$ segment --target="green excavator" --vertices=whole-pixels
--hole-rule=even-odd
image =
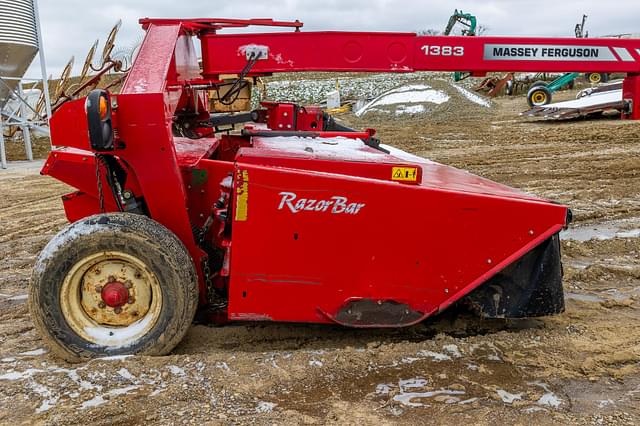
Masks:
[[[476,16],[466,13],[461,10],[459,11],[455,8],[454,14],[450,17],[443,34],[447,36],[451,34],[458,23],[463,27],[461,31],[461,35],[466,36],[476,36],[477,22]],[[467,72],[456,71],[454,74],[454,81],[459,81],[469,76],[471,74]]]

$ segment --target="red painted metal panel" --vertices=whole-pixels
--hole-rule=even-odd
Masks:
[[[166,87],[167,77],[172,61],[176,44],[181,28],[180,24],[158,26],[156,25],[150,25],[132,68],[129,72],[126,80],[121,91],[122,94],[159,93],[163,93]]]
[[[465,37],[419,36],[409,33],[308,32],[295,33],[239,34],[224,35],[208,34],[202,35],[204,75],[210,77],[223,73],[236,73],[243,68],[247,61],[245,51],[252,46],[267,46],[269,51],[269,58],[257,62],[251,71],[258,73],[297,71],[361,71],[384,72],[443,71],[469,71],[476,72],[505,71],[589,72],[640,72],[640,40],[624,39],[531,38],[505,37]],[[598,55],[583,59],[574,55],[590,55],[594,48]]]
[[[117,155],[126,162],[134,172],[142,190],[146,206],[152,218],[165,225],[181,239],[198,265],[204,253],[195,244],[187,211],[185,187],[178,161],[171,131],[171,116],[167,116],[163,94],[119,95],[118,114],[120,118],[118,124],[119,137],[126,143],[126,149],[116,151]]]
[[[51,141],[53,146],[60,146],[71,147],[86,150],[90,150],[90,145],[88,135],[89,131],[87,121],[85,108],[86,98],[76,100],[67,102],[60,107],[52,117],[50,121]]]
[[[80,191],[68,194],[67,194],[62,197],[65,213],[70,223],[72,223],[83,218],[99,213],[99,200],[95,197],[89,195]]]
[[[636,120],[640,119],[640,75],[637,74],[631,75],[626,78],[623,83],[623,99],[631,108],[627,111],[623,112],[622,117],[626,119],[632,119]]]
[[[533,200],[538,200],[538,198],[513,188],[485,179],[462,170],[447,166],[419,157],[407,153],[389,146],[383,146],[390,154],[369,147],[359,140],[344,140],[296,138],[266,138],[254,137],[251,149],[247,147],[239,150],[237,160],[242,163],[279,167],[294,168],[391,181],[393,167],[414,167],[419,169],[417,174],[415,183],[435,189],[512,197]],[[317,146],[326,145],[325,150],[318,150]]]
[[[434,188],[410,186],[306,171],[264,167],[239,163],[237,168],[248,177],[246,220],[235,220],[233,224],[229,313],[231,319],[266,319],[282,321],[329,322],[323,312],[333,316],[346,301],[354,299],[393,300],[409,304],[415,311],[430,314],[463,295],[565,225],[566,207],[545,202],[495,195],[460,193]],[[349,209],[352,204],[361,207]]]

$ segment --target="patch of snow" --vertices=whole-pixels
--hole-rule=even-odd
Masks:
[[[555,408],[556,408],[560,406],[562,402],[562,400],[557,397],[554,393],[550,392],[549,393],[545,393],[537,402],[539,405],[548,406]]]
[[[457,345],[454,344],[451,344],[443,346],[443,350],[448,353],[454,358],[459,358],[463,357]]]
[[[5,358],[1,359],[1,362],[8,363],[17,361],[16,360],[16,359],[12,357],[7,357],[9,358]]]
[[[157,395],[166,390],[167,389],[162,388],[156,389],[148,395],[151,397],[157,396]]]
[[[376,387],[375,393],[378,395],[388,395],[390,392],[393,386],[394,385],[386,384],[378,384]]]
[[[634,230],[618,232],[616,236],[620,238],[636,238],[640,237],[640,229],[634,229]]]
[[[121,369],[117,371],[117,374],[123,378],[127,380],[134,381],[136,381],[136,378],[125,368],[121,368]]]
[[[57,372],[66,374],[70,379],[78,385],[81,390],[96,390],[101,391],[103,386],[96,384],[92,383],[82,379],[79,375],[76,369],[52,368],[48,370],[52,372]]]
[[[426,111],[426,109],[424,105],[419,104],[417,105],[399,105],[395,112],[396,115],[407,114],[415,114],[422,113]]]
[[[359,117],[377,106],[402,104],[411,103],[431,103],[439,105],[446,102],[451,98],[445,92],[434,89],[427,85],[418,84],[414,85],[409,85],[394,89],[384,93],[373,100],[364,106],[354,114]]]
[[[424,387],[428,385],[428,380],[427,380],[423,378],[413,378],[411,379],[403,380],[399,380],[398,384],[401,390],[403,391],[406,389],[420,388]]]
[[[44,349],[40,348],[35,350],[24,352],[17,354],[20,356],[37,356],[45,354],[49,352]]]
[[[606,407],[610,405],[615,405],[614,401],[610,399],[606,399],[608,400],[602,400],[598,401],[598,408],[602,408]]]
[[[181,368],[177,366],[173,365],[166,366],[172,374],[176,376],[182,377],[186,375],[185,371]]]
[[[55,406],[55,405],[59,399],[59,396],[58,396],[47,399],[46,398],[36,410],[36,413],[41,413],[47,411],[51,408]]]
[[[140,387],[141,386],[133,385],[123,388],[113,389],[103,394],[97,395],[93,398],[82,403],[80,408],[82,410],[99,406],[105,403],[113,397],[114,397],[126,394]],[[107,399],[104,397],[107,396]]]
[[[404,392],[394,396],[393,400],[403,405],[411,407],[419,407],[425,405],[418,402],[414,402],[411,400],[418,398],[428,398],[439,395],[462,395],[466,393],[464,391],[454,390],[440,389],[440,390],[421,392]],[[460,400],[456,398],[452,399],[452,403]]]
[[[513,394],[501,389],[499,389],[496,391],[498,395],[502,400],[505,403],[512,404],[514,401],[523,399],[522,398],[522,393],[514,394]]]
[[[44,370],[38,369],[28,369],[23,372],[13,371],[8,372],[0,376],[0,380],[6,380],[11,381],[29,379],[35,374],[39,373],[44,372]]]
[[[7,300],[12,301],[18,301],[27,300],[28,298],[28,294],[22,294],[24,295],[19,295],[8,297]]]
[[[45,398],[42,402],[40,406],[36,409],[36,413],[40,413],[48,410],[55,405],[55,403],[59,400],[59,396],[54,396],[52,391],[49,388],[34,381],[32,381],[29,385],[33,391],[41,397]]]
[[[429,357],[433,359],[435,361],[441,362],[442,361],[451,361],[452,359],[450,356],[442,353],[433,352],[433,351],[422,350],[417,353],[418,356],[425,357]]]
[[[543,389],[546,392],[540,398],[537,402],[538,405],[547,406],[557,408],[562,404],[562,400],[554,394],[546,383],[538,382],[531,382],[528,384],[537,386]]]
[[[124,360],[128,358],[134,356],[132,355],[115,355],[113,356],[109,356],[105,357],[97,358],[94,360],[113,361],[119,361]]]
[[[491,102],[488,100],[470,91],[463,87],[456,84],[451,83],[449,84],[464,96],[464,97],[473,102],[484,107],[491,107]]]
[[[256,412],[261,413],[268,413],[273,411],[273,409],[278,405],[272,402],[260,401],[256,407]]]
[[[314,360],[309,361],[309,366],[318,367],[322,367],[323,365],[323,363],[321,361],[317,360],[314,359]]]
[[[259,148],[273,149],[283,152],[291,153],[299,156],[312,157],[317,157],[325,159],[341,159],[355,161],[360,161],[377,160],[384,156],[384,153],[369,147],[360,139],[354,139],[339,136],[341,137],[324,138],[282,137],[275,137],[261,138],[253,145]]]
[[[230,369],[226,362],[224,362],[218,361],[220,362],[216,362],[215,367],[226,371],[230,371]]]

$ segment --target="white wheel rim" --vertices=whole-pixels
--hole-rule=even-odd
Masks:
[[[60,303],[63,316],[72,330],[86,341],[102,346],[112,347],[129,346],[146,334],[154,327],[160,315],[162,304],[162,295],[160,286],[157,278],[142,261],[135,257],[119,251],[105,251],[87,257],[76,263],[66,275],[61,289]],[[105,299],[105,287],[110,291],[114,288],[120,291],[115,293],[126,298],[118,299],[117,305],[107,305],[104,300],[113,301],[109,298]]]

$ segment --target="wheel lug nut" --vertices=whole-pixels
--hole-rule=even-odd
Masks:
[[[102,309],[103,309],[107,306],[106,305],[105,303],[101,301],[102,302],[99,302],[98,306]]]
[[[129,297],[127,303],[129,304],[133,304],[135,303],[135,299],[133,297]]]
[[[116,277],[114,276],[109,276],[108,278],[108,282],[112,282],[116,281]]]
[[[115,307],[117,308],[114,308],[114,313],[116,314],[120,314],[122,311],[123,310],[119,307]]]
[[[98,285],[95,287],[95,291],[98,293],[101,293],[102,291],[102,286]]]
[[[94,273],[97,275],[100,275],[101,271],[100,269],[95,269]]]
[[[125,281],[125,288],[130,289],[134,286],[133,285],[131,281],[127,281],[126,283]]]

